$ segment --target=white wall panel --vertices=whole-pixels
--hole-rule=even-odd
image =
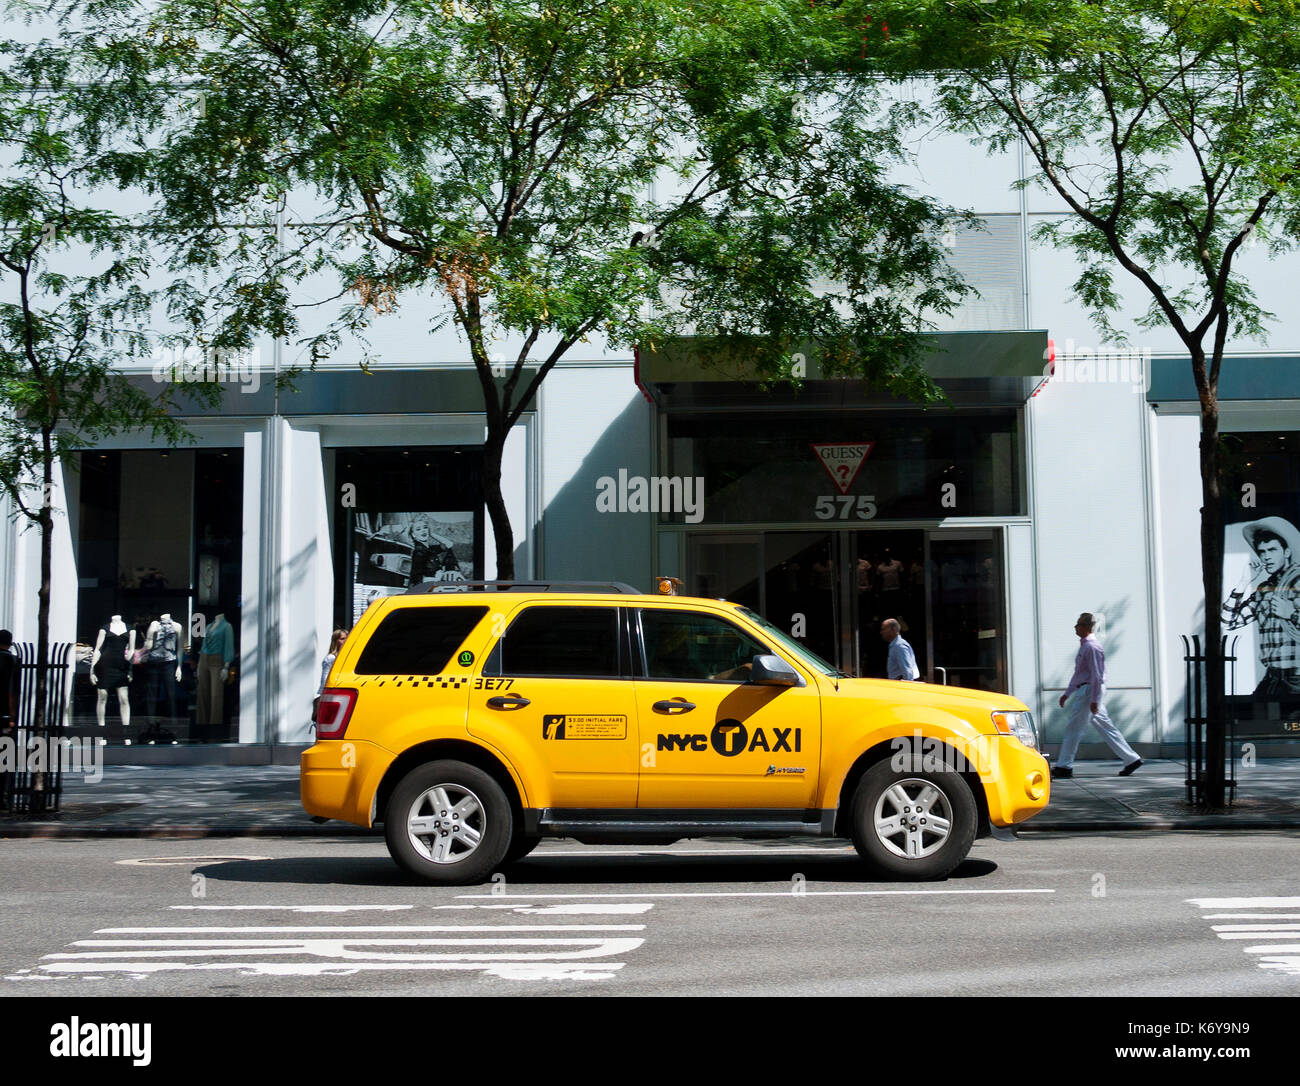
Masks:
[[[541,519],[546,577],[594,580],[622,580],[648,589],[653,522],[651,513],[596,513],[597,480],[603,476],[617,477],[620,469],[648,478],[652,470],[652,411],[634,382],[632,365],[559,367],[547,379],[542,392],[542,503]]]
[[[319,683],[320,663],[326,652],[332,627],[333,601],[333,564],[328,527],[328,512],[319,433],[284,424],[279,471],[283,499],[279,507],[281,548],[277,565],[279,581],[279,714],[275,729],[277,743],[310,743],[310,707]]]
[[[1037,633],[1033,526],[1017,524],[1005,528],[1007,600],[1008,661],[1010,672],[1010,692],[1024,702],[1034,712],[1036,720],[1040,719]]]
[[[1142,428],[1146,406],[1142,389],[1119,383],[1069,384],[1053,379],[1031,400],[1036,440],[1030,468],[1034,476],[1039,584],[1040,655],[1050,739],[1058,743],[1065,720],[1055,701],[1068,682],[1079,642],[1072,629],[1079,613],[1087,611],[1105,616],[1098,635],[1106,651],[1110,716],[1131,740],[1149,742],[1153,734],[1153,671],[1148,576],[1145,457]]]
[[[1200,534],[1199,417],[1186,415],[1160,416],[1154,422],[1153,477],[1159,520],[1156,545],[1161,606],[1162,698],[1166,742],[1182,742],[1186,707],[1186,690],[1181,635],[1204,634],[1204,593],[1201,585]]]

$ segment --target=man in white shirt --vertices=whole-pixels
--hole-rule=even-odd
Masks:
[[[911,646],[901,635],[901,627],[898,619],[888,618],[882,622],[881,631],[882,639],[889,643],[887,670],[887,678],[894,679],[916,681],[920,679],[920,672]]]
[[[1103,649],[1093,634],[1094,620],[1092,613],[1082,613],[1076,623],[1075,632],[1080,639],[1080,647],[1076,655],[1074,672],[1066,691],[1059,699],[1059,705],[1064,708],[1071,695],[1076,697],[1062,741],[1061,750],[1050,774],[1055,779],[1072,777],[1072,766],[1081,737],[1089,722],[1095,725],[1109,747],[1124,763],[1119,776],[1129,776],[1144,763],[1130,746],[1108,716],[1104,708],[1105,688],[1105,657]]]

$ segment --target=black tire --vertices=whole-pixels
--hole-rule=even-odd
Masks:
[[[516,832],[504,857],[503,863],[509,864],[528,856],[540,843],[542,839],[539,835],[526,835]]]
[[[975,838],[979,813],[968,783],[958,773],[899,770],[887,760],[872,766],[862,777],[854,796],[851,819],[853,843],[862,858],[876,871],[892,878],[914,880],[940,879],[951,873],[967,856]],[[947,822],[946,837],[935,821],[936,817]],[[907,856],[908,849],[917,849],[919,854]],[[895,833],[887,832],[890,825],[899,827]],[[885,822],[884,829],[878,826],[878,816]]]
[[[480,884],[502,864],[513,836],[513,820],[509,802],[500,785],[488,773],[460,761],[442,760],[423,764],[407,774],[393,791],[385,811],[385,838],[391,856],[401,867],[426,883],[442,885]],[[427,835],[416,832],[411,823],[418,817],[430,831]],[[443,802],[438,802],[433,790],[440,789]],[[472,832],[463,836],[461,826]],[[464,814],[464,821],[457,817],[458,811]]]

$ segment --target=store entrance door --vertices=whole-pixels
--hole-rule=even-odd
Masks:
[[[927,592],[929,641],[928,648],[935,680],[952,685],[1008,693],[1004,576],[1000,528],[969,530],[939,530],[927,532],[929,587]]]
[[[1001,529],[913,529],[853,530],[833,532],[776,531],[691,536],[688,549],[687,593],[731,600],[753,608],[849,675],[886,678],[887,647],[879,632],[885,618],[897,618],[926,681],[1006,692],[1007,684]]]

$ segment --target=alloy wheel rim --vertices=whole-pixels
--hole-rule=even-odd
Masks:
[[[914,778],[895,781],[878,797],[873,814],[873,825],[878,840],[894,855],[908,859],[924,858],[937,852],[948,842],[952,827],[952,807],[944,791],[932,781]]]
[[[408,808],[407,826],[410,842],[420,856],[436,864],[454,864],[464,861],[478,849],[486,829],[486,812],[481,800],[473,791],[463,785],[444,783],[428,788]]]

